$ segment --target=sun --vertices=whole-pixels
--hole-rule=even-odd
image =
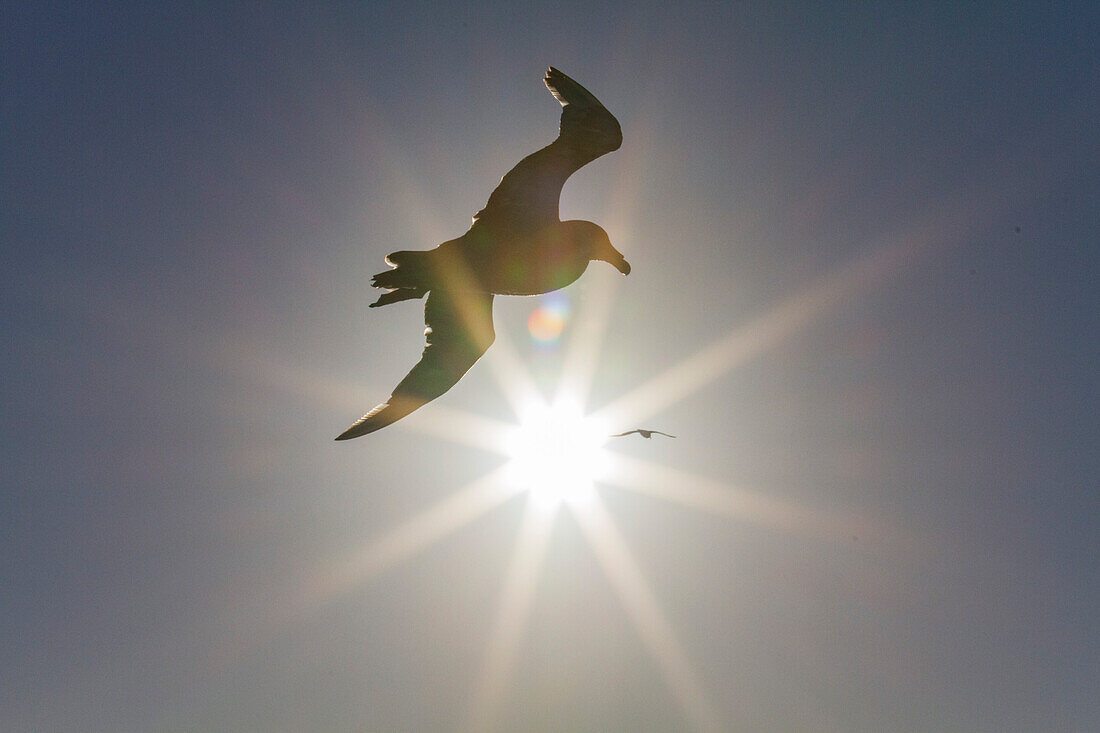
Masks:
[[[521,411],[519,424],[507,434],[504,449],[510,460],[507,468],[509,480],[529,492],[531,501],[541,507],[552,510],[564,504],[576,509],[583,506],[594,496],[596,483],[605,477],[609,469],[610,457],[602,447],[608,436],[602,421],[586,415],[576,401],[558,400],[551,404],[535,403]]]

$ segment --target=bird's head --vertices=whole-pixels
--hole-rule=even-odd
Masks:
[[[563,222],[570,230],[570,238],[574,241],[589,260],[599,260],[607,262],[613,266],[623,274],[628,275],[631,270],[630,265],[622,254],[612,246],[608,234],[599,226],[591,222],[575,220]]]

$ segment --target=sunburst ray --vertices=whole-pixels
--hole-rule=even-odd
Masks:
[[[432,545],[451,533],[468,524],[518,493],[519,489],[505,479],[505,471],[502,466],[479,478],[372,541],[340,558],[334,559],[318,570],[308,587],[304,589],[300,597],[319,603],[340,596],[371,578]]]
[[[731,369],[775,346],[826,314],[845,298],[880,281],[906,261],[912,250],[904,242],[877,250],[852,264],[824,277],[801,293],[788,299],[743,327],[734,329],[701,350],[674,365],[661,374],[599,410],[596,414],[610,423],[631,424],[651,416],[713,382]]]
[[[620,599],[644,646],[657,663],[670,690],[694,728],[700,731],[715,731],[722,730],[718,714],[707,698],[700,682],[678,640],[626,545],[597,496],[582,510],[573,513],[613,588]]]
[[[544,511],[529,499],[511,563],[503,587],[495,621],[493,636],[487,649],[477,691],[474,696],[470,730],[475,731],[489,731],[495,729],[501,699],[505,690],[522,634],[526,625],[555,514]]]
[[[626,490],[673,502],[688,508],[793,535],[827,538],[858,536],[883,539],[890,536],[900,539],[902,532],[889,529],[869,517],[855,513],[832,512],[810,508],[798,503],[784,500],[759,492],[737,487],[696,474],[672,468],[658,463],[615,454],[615,470],[605,482]]]

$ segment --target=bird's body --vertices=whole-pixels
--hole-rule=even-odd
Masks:
[[[591,261],[585,248],[586,240],[602,231],[596,225],[581,221],[566,221],[528,230],[507,227],[507,222],[483,225],[476,224],[462,237],[444,243],[430,251],[402,251],[389,254],[387,261],[395,268],[374,276],[371,283],[376,287],[391,289],[390,293],[383,294],[373,307],[397,301],[397,296],[418,297],[431,289],[470,290],[503,295],[538,295],[567,286],[580,277]]]
[[[348,440],[385,427],[450,389],[493,343],[492,302],[494,295],[537,295],[565,287],[581,276],[591,260],[604,260],[628,275],[630,266],[598,225],[585,221],[559,221],[558,204],[561,190],[567,178],[582,165],[621,146],[622,134],[618,122],[591,93],[551,66],[544,81],[562,107],[559,135],[552,143],[524,158],[503,178],[465,235],[426,251],[398,251],[386,256],[393,269],[374,275],[372,286],[388,290],[371,307],[428,296],[425,306],[427,344],[420,360],[396,388],[388,401],[378,405],[336,439]]]
[[[656,430],[639,429],[635,429],[622,433],[609,436],[612,437],[624,437],[636,433],[647,439],[651,439],[653,434],[657,434],[671,438],[676,438],[676,436]]]

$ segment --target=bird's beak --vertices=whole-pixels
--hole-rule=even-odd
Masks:
[[[618,270],[624,275],[629,275],[631,271],[631,267],[625,258],[620,257],[616,262],[612,262],[613,266]]]

